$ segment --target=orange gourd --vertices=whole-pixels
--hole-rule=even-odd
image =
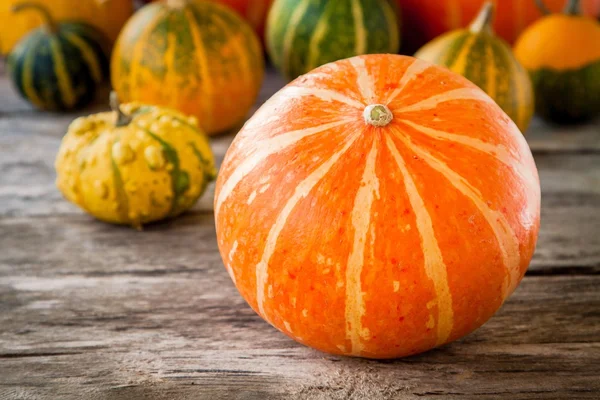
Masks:
[[[301,343],[330,353],[377,358],[392,358],[418,353],[457,339],[476,329],[492,316],[519,284],[534,252],[540,217],[540,190],[537,171],[527,143],[513,122],[482,90],[458,74],[411,57],[392,55],[367,55],[327,64],[296,79],[273,96],[245,125],[226,154],[216,186],[215,214],[218,245],[225,265],[240,293],[254,310],[275,327]]]
[[[258,96],[264,74],[264,61],[259,39],[248,24],[230,8],[217,3],[193,0],[165,0],[167,1],[145,5],[129,20],[119,35],[111,57],[111,82],[120,99],[124,102],[137,102],[162,106],[175,109],[198,118],[200,127],[209,135],[216,134],[241,125]]]
[[[485,0],[397,0],[402,12],[402,35],[404,49],[412,53],[429,41],[445,32],[465,27],[474,19]],[[494,26],[496,34],[512,44],[523,30],[542,15],[534,0],[496,0],[496,16]],[[595,16],[600,16],[600,0],[582,0],[582,8],[586,15]],[[559,12],[566,5],[566,0],[545,0],[544,2],[552,12]]]

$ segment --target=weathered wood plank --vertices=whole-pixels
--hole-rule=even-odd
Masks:
[[[534,118],[530,127],[526,133],[526,138],[534,154],[547,153],[600,153],[600,119],[590,122],[578,125],[555,125],[547,123],[538,118]]]
[[[537,249],[532,264],[531,271],[557,272],[553,267],[559,267],[565,271],[564,267],[571,267],[576,270],[600,273],[600,155],[564,155],[539,155],[535,157],[539,171],[542,189],[541,226]]]
[[[88,222],[86,217],[55,218],[39,224],[18,217],[0,221],[0,229],[4,250],[0,258],[0,391],[40,398],[74,397],[84,394],[94,398],[132,398],[136,397],[181,399],[194,398],[253,398],[257,397],[311,399],[415,398],[439,396],[444,398],[471,397],[492,398],[501,394],[514,398],[597,398],[600,390],[600,312],[599,276],[526,277],[520,288],[489,323],[462,341],[422,355],[402,360],[381,362],[328,356],[295,343],[258,318],[238,295],[218,257],[210,215],[197,215],[153,226],[141,233]]]

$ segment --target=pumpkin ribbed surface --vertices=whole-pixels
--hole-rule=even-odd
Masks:
[[[490,13],[489,18],[486,22],[475,20],[470,29],[460,29],[445,34],[433,40],[415,53],[415,57],[443,66],[466,77],[481,88],[497,102],[500,106],[515,122],[521,131],[525,132],[530,122],[534,112],[534,95],[531,81],[527,72],[516,59],[507,43],[495,35],[487,24],[491,24],[493,9],[492,3],[488,3],[489,8],[484,7],[478,18],[486,17],[486,13]]]
[[[339,354],[379,358],[399,357],[420,352],[462,337],[488,320],[519,284],[533,253],[539,227],[540,191],[537,173],[529,148],[516,126],[484,92],[458,74],[411,57],[388,55],[359,56],[322,66],[287,85],[262,106],[236,137],[223,162],[215,191],[215,214],[218,244],[225,266],[243,297],[263,318],[295,340],[324,351]]]
[[[111,77],[114,88],[124,102],[135,101],[171,107],[198,117],[201,126],[209,135],[229,129],[242,122],[257,98],[264,72],[264,62],[258,38],[247,23],[243,21],[239,15],[223,5],[208,2],[180,0],[149,4],[138,11],[126,25],[115,46],[111,63]]]
[[[48,9],[57,21],[81,22],[90,24],[103,33],[108,40],[115,41],[126,20],[133,14],[133,2],[121,0],[61,0],[41,1],[36,1]],[[7,54],[19,40],[32,30],[40,26],[44,22],[36,12],[28,12],[16,15],[11,10],[16,6],[28,0],[0,0],[0,40],[0,54]]]
[[[266,39],[268,52],[272,61],[288,79],[292,79],[325,63],[357,55],[371,53],[397,53],[399,45],[397,15],[387,0],[341,0],[337,1],[319,0],[275,0],[268,17]]]
[[[63,23],[58,25],[56,32],[49,32],[44,28],[38,28],[25,37],[10,53],[7,61],[9,73],[19,93],[38,108],[50,110],[66,110],[80,107],[93,100],[98,84],[107,79],[109,66],[106,46],[102,44],[103,36],[91,26],[77,23]]]
[[[214,161],[207,138],[197,126],[197,121],[173,110],[130,103],[120,107],[131,119],[126,125],[117,126],[117,112],[106,112],[76,119],[70,126],[63,140],[56,160],[57,186],[67,199],[102,221],[139,227],[143,224],[180,214],[191,207],[203,193],[208,183],[214,179],[216,174]]]

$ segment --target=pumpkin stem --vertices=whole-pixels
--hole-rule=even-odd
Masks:
[[[365,122],[369,124],[377,127],[381,127],[385,126],[390,123],[393,118],[393,114],[389,108],[385,105],[381,104],[374,104],[372,105],[368,105],[364,110],[363,115]]]
[[[477,33],[485,31],[486,32],[492,32],[492,24],[494,19],[495,9],[495,3],[492,1],[487,1],[481,8],[477,17],[473,20],[469,26],[469,30],[472,32]]]
[[[24,10],[29,9],[33,9],[40,13],[43,21],[43,25],[45,29],[49,32],[53,34],[58,32],[58,26],[56,22],[49,11],[46,7],[40,4],[32,2],[23,2],[25,3],[20,3],[12,7],[12,13],[19,13]]]
[[[117,93],[115,91],[111,91],[109,100],[111,109],[117,113],[117,119],[115,123],[115,127],[120,127],[128,125],[133,119],[131,116],[127,115],[121,110],[119,101]]]
[[[581,13],[581,7],[580,0],[568,0],[568,1],[563,11],[564,14],[569,15],[580,15]]]
[[[552,13],[546,6],[543,0],[535,0],[536,5],[543,15],[548,15]]]

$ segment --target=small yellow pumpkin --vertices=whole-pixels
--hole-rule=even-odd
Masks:
[[[216,177],[215,162],[207,138],[198,126],[197,120],[170,109],[133,103],[119,105],[114,92],[111,99],[112,111],[79,118],[72,122],[63,140],[56,160],[57,186],[67,199],[102,221],[118,224],[126,224],[139,228],[146,223],[178,215],[193,206],[204,191],[208,183]]]

